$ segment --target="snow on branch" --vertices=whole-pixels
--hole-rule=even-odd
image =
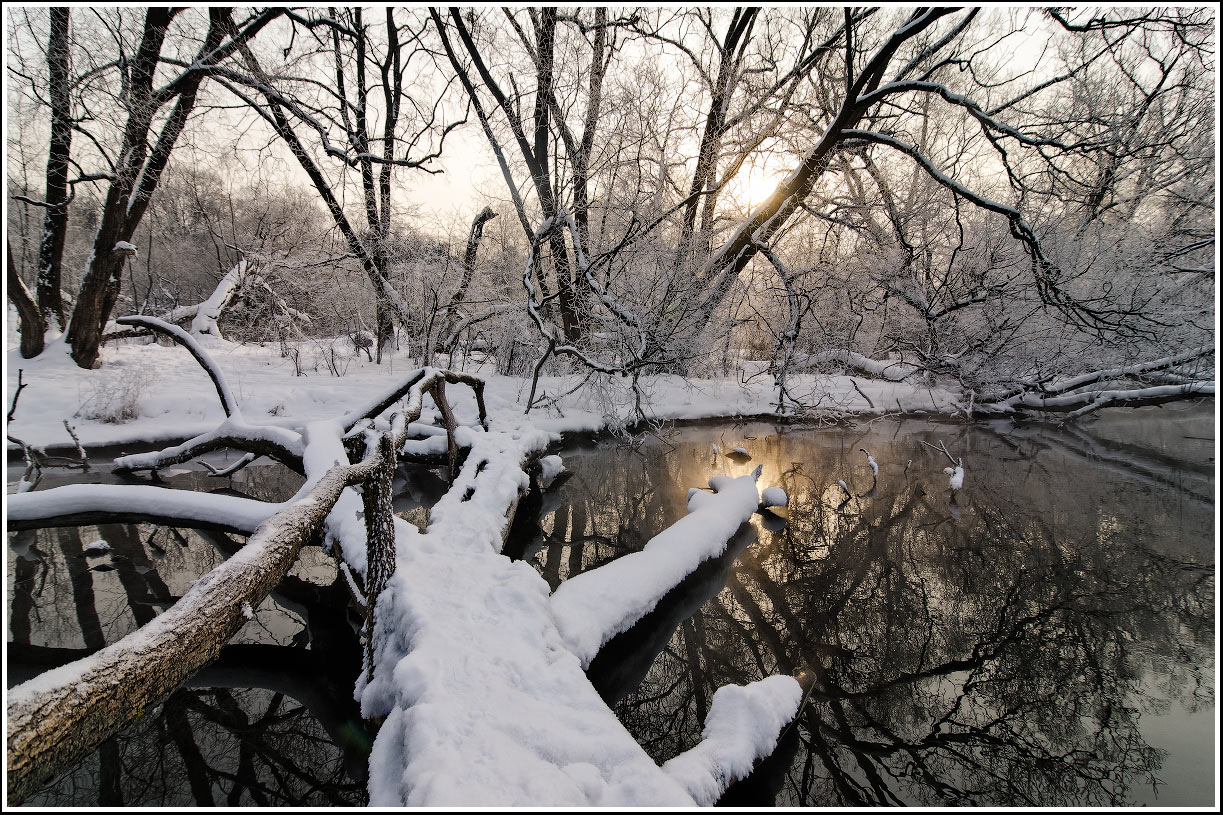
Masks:
[[[896,361],[877,361],[859,353],[845,349],[834,349],[804,356],[801,360],[805,367],[835,362],[860,371],[872,377],[898,382],[903,380],[920,370],[920,366]]]
[[[569,648],[588,667],[601,647],[615,635],[626,630],[652,610],[662,597],[705,561],[720,556],[734,533],[758,508],[760,500],[756,482],[761,471],[758,467],[754,473],[736,478],[716,476],[710,480],[714,494],[694,490],[689,498],[689,514],[651,539],[641,551],[617,559],[605,565],[567,580],[552,594],[551,603],[557,625]]]
[[[1154,360],[1085,373],[1050,381],[1027,381],[1008,396],[980,404],[978,410],[984,413],[1010,413],[1019,412],[1059,414],[1063,422],[1108,406],[1130,406],[1155,405],[1182,399],[1214,395],[1213,368],[1202,371],[1197,376],[1192,373],[1177,373],[1175,369],[1213,355],[1214,345],[1205,345]]]
[[[177,445],[159,451],[121,456],[114,460],[115,469],[121,471],[153,470],[185,462],[205,453],[226,448],[232,448],[273,458],[298,472],[302,471],[303,444],[299,433],[273,424],[257,425],[247,423],[239,418],[228,418],[217,427]]]
[[[1213,345],[1206,345],[1177,354],[1147,362],[1105,370],[1092,372],[1046,384],[1041,384],[1041,393],[1047,395],[1061,394],[1087,385],[1165,369],[1213,354],[1214,350]]]
[[[312,539],[347,486],[367,480],[382,462],[373,454],[358,463],[330,468],[307,493],[280,505],[261,505],[271,516],[260,522],[244,548],[197,580],[171,608],[120,641],[80,660],[52,670],[9,690],[7,701],[8,751],[8,803],[18,802],[167,696],[218,655],[222,647],[248,620],[243,610],[257,607],[282,580],[307,541]],[[196,502],[216,521],[232,508],[249,510],[256,501],[237,503],[240,499],[147,487],[140,492],[147,504]],[[30,496],[27,502],[60,503],[65,487]],[[109,489],[124,493],[142,488],[118,485]],[[87,492],[96,497],[105,486]]]
[[[1215,382],[1195,382],[1180,385],[1163,385],[1144,388],[1091,391],[1054,396],[1043,396],[1033,393],[1026,393],[1009,404],[1012,409],[1065,413],[1068,420],[1108,406],[1128,406],[1153,405],[1195,396],[1215,396]]]
[[[42,491],[7,496],[7,518],[10,530],[86,524],[91,519],[104,518],[111,523],[125,523],[132,519],[172,526],[206,526],[249,535],[259,524],[277,511],[282,505],[234,496],[176,490],[147,485],[71,484]]]
[[[206,334],[222,338],[217,324],[222,312],[232,301],[242,283],[248,269],[247,260],[241,259],[222,278],[210,296],[198,306],[190,330],[192,334],[199,335]]]
[[[119,318],[115,321],[121,325],[128,325],[146,328],[166,335],[188,350],[212,380],[226,416],[240,418],[241,414],[239,406],[221,372],[209,355],[190,334],[178,327],[157,318],[135,315]]]
[[[663,764],[662,769],[678,781],[700,806],[713,806],[733,780],[746,777],[758,761],[772,754],[784,728],[793,721],[801,708],[804,692],[799,680],[779,674],[743,686],[733,685],[723,686],[714,693],[705,721],[701,743]]]

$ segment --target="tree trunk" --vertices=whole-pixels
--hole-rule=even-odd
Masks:
[[[97,366],[103,329],[118,299],[125,254],[114,249],[119,241],[130,241],[157,187],[170,155],[192,112],[208,66],[228,56],[284,11],[272,8],[256,15],[244,28],[235,32],[231,8],[209,7],[209,27],[191,68],[163,87],[154,90],[153,84],[167,30],[181,8],[151,7],[146,14],[141,44],[130,63],[127,87],[127,120],[124,126],[119,162],[108,190],[89,265],[82,283],[67,332],[73,360],[83,369]],[[174,104],[154,139],[150,139],[154,115],[173,100]]]
[[[243,611],[257,607],[288,572],[303,546],[319,529],[358,465],[334,468],[324,476],[310,495],[314,500],[298,502],[260,525],[243,550],[194,584],[177,604],[134,634],[74,665],[11,689],[8,698],[8,804],[13,807],[151,707],[161,703],[203,667],[216,659],[225,643],[248,621]]]
[[[9,297],[18,309],[20,320],[20,353],[25,358],[31,358],[38,355],[44,350],[47,325],[43,315],[37,307],[31,294],[17,271],[11,248],[11,243],[6,241],[6,272]]]
[[[44,198],[47,206],[39,249],[38,272],[36,287],[38,306],[47,322],[62,331],[65,324],[61,289],[61,266],[67,228],[69,195],[67,179],[72,131],[71,102],[69,94],[69,56],[68,37],[70,8],[54,7],[49,9],[50,27],[47,56],[51,110],[51,129]]]
[[[119,294],[126,255],[118,253],[113,250],[104,251],[102,256],[96,254],[102,235],[99,231],[99,240],[95,241],[95,254],[81,287],[68,329],[68,340],[72,349],[71,356],[80,368],[97,368],[103,330]]]

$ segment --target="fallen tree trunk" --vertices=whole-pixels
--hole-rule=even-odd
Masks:
[[[169,334],[190,351],[211,376],[228,418],[222,426],[239,426],[258,438],[272,431],[301,454],[308,481],[295,497],[282,505],[144,487],[77,485],[20,497],[32,517],[100,511],[99,500],[130,510],[116,495],[128,495],[149,510],[169,517],[190,516],[220,526],[231,512],[255,532],[241,551],[197,581],[166,613],[109,647],[15,687],[8,696],[8,805],[15,805],[170,694],[217,657],[222,648],[252,615],[253,611],[282,580],[305,544],[320,535],[348,486],[379,480],[388,486],[395,457],[386,453],[403,445],[411,422],[420,417],[424,392],[430,392],[448,421],[446,431],[452,457],[455,453],[453,417],[445,403],[443,381],[484,384],[478,380],[433,369],[419,371],[391,393],[410,396],[408,406],[392,418],[390,432],[379,434],[377,443],[367,434],[366,454],[358,463],[348,463],[341,437],[359,421],[377,416],[392,403],[386,396],[375,400],[366,413],[346,414],[342,421],[313,422],[299,433],[287,429],[246,425],[221,373],[186,333],[155,320],[142,319],[146,327]],[[376,544],[388,518],[365,516],[365,535]],[[481,422],[486,419],[481,390],[476,388]]]
[[[376,456],[360,464],[334,468],[301,500],[261,524],[243,550],[194,583],[178,603],[133,634],[83,660],[52,671],[12,689],[8,696],[7,803],[13,807],[102,742],[170,695],[200,669],[210,663],[289,570],[304,544],[319,530],[343,488],[366,479],[377,463]]]

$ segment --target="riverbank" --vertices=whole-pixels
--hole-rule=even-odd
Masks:
[[[212,429],[225,418],[210,379],[185,350],[177,346],[122,344],[104,348],[102,368],[86,371],[75,366],[62,343],[56,343],[37,359],[27,360],[11,349],[7,359],[6,407],[12,407],[20,376],[21,387],[7,434],[51,453],[71,453],[76,446],[64,422],[86,448],[175,442]],[[541,377],[530,422],[540,430],[565,434],[597,432],[609,428],[677,420],[726,419],[776,419],[774,380],[762,374],[745,382],[732,379],[689,379],[662,375],[641,378],[645,422],[635,415],[634,397],[622,380],[574,391],[581,377]],[[380,366],[362,358],[347,360],[341,377],[332,375],[324,364],[303,372],[276,347],[213,342],[206,348],[226,378],[244,415],[251,421],[304,423],[348,411],[375,392],[388,390],[417,366],[407,355],[396,355]],[[955,415],[963,409],[958,389],[873,380],[845,375],[809,375],[791,378],[792,391],[813,394],[807,419],[878,415],[888,413]],[[490,417],[523,415],[530,392],[531,379],[496,375],[490,363],[466,365],[467,372],[486,378]]]

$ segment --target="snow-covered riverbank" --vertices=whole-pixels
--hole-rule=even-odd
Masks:
[[[102,368],[84,371],[75,365],[60,342],[36,359],[26,360],[10,349],[6,362],[6,406],[11,406],[20,370],[22,387],[7,433],[37,448],[74,447],[63,422],[67,420],[84,446],[167,442],[192,436],[215,427],[224,418],[210,379],[182,348],[176,346],[123,344],[104,348]],[[373,393],[386,390],[416,366],[405,354],[381,365],[350,357],[341,377],[332,376],[324,365],[297,377],[292,360],[281,357],[278,347],[212,342],[207,350],[226,376],[244,414],[253,422],[262,416],[282,421],[287,417],[303,423],[345,413]],[[744,383],[731,379],[684,379],[674,376],[642,377],[647,417],[659,420],[767,415],[774,413],[775,395],[772,379],[763,374]],[[901,412],[956,413],[960,404],[959,394],[946,389],[836,375],[803,377],[803,390],[823,395],[812,402],[829,415]],[[538,388],[550,398],[529,413],[532,426],[554,432],[596,431],[634,416],[630,393],[586,388],[563,396],[580,380],[574,377],[542,377]],[[523,412],[531,386],[530,379],[494,375],[491,364],[467,366],[467,371],[487,379],[491,415]]]

